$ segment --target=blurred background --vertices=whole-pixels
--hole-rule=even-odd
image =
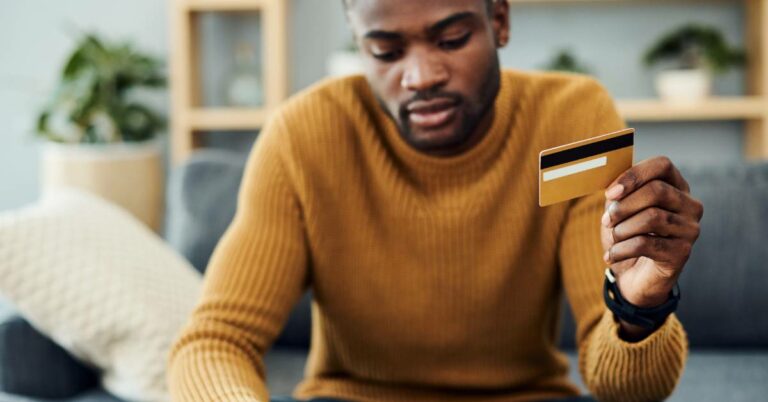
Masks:
[[[65,2],[38,0],[20,1],[2,0],[0,35],[3,61],[0,65],[0,121],[5,123],[0,135],[0,211],[34,201],[40,190],[41,139],[34,136],[39,113],[50,101],[60,82],[60,70],[84,33],[93,33],[107,41],[131,43],[139,50],[160,59],[166,66],[172,64],[173,52],[184,46],[182,38],[171,40],[173,15],[179,12],[173,2],[153,0],[120,1],[72,0]],[[508,46],[500,52],[503,66],[525,69],[546,69],[563,51],[604,83],[617,100],[655,99],[658,66],[646,67],[642,57],[662,36],[693,23],[711,26],[734,48],[746,47],[747,1],[570,1],[525,1],[511,3],[512,37]],[[239,70],[245,75],[239,82],[248,93],[248,76],[262,71],[264,17],[258,12],[202,11],[206,7],[202,1],[195,24],[198,82],[188,85],[199,89],[198,106],[226,106]],[[630,124],[638,129],[638,158],[664,153],[679,162],[710,163],[739,161],[744,156],[745,119],[754,114],[752,104],[744,104],[724,117],[701,116],[690,118],[641,107],[626,115]],[[351,46],[351,38],[339,0],[289,0],[283,17],[276,22],[288,35],[276,53],[285,52],[285,59],[275,63],[286,72],[285,90],[276,89],[278,98],[298,91],[327,76],[329,60]],[[238,134],[216,129],[216,115],[209,121],[198,122],[200,126],[211,126],[196,130],[204,143],[247,150],[256,128],[237,127]],[[746,66],[736,66],[714,77],[712,95],[741,97],[748,94]],[[162,115],[170,116],[170,89],[161,89],[152,94],[152,103]],[[242,126],[257,125],[264,119],[245,116]],[[263,81],[255,79],[255,86],[263,98]],[[259,102],[246,96],[240,103]],[[163,142],[169,142],[167,134],[160,135]]]
[[[210,254],[233,216],[244,160],[264,121],[283,100],[325,78],[359,71],[359,61],[339,0],[0,0],[0,235],[12,240],[18,233],[8,228],[16,210],[61,186],[81,187],[126,208],[202,274]],[[706,210],[699,241],[681,279],[683,294],[679,315],[689,335],[693,351],[674,401],[762,401],[768,393],[768,304],[763,284],[768,283],[768,66],[768,0],[512,0],[511,5],[511,42],[499,52],[502,66],[527,70],[562,70],[593,75],[607,87],[628,124],[637,129],[635,161],[666,154],[679,166]],[[76,402],[120,401],[98,387],[99,371],[77,359],[26,323],[28,310],[18,311],[0,299],[0,401],[29,402],[31,397],[67,397]],[[309,341],[309,294],[301,301],[267,360],[270,390],[288,394],[301,376]],[[561,343],[576,368],[573,326],[566,307]],[[0,278],[0,297],[8,284]],[[132,244],[143,251],[143,240]],[[579,382],[576,369],[570,375]]]

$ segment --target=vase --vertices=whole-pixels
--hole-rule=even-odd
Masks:
[[[161,231],[164,197],[164,179],[161,143],[157,139],[135,143],[77,144],[63,144],[48,142],[43,144],[41,155],[41,191],[43,195],[64,187],[80,189],[97,195],[122,207],[155,232]]]
[[[666,102],[678,104],[694,104],[700,102],[710,96],[712,83],[712,78],[710,73],[704,69],[686,69],[684,70],[670,70],[659,72],[656,78],[656,89],[661,99]]]

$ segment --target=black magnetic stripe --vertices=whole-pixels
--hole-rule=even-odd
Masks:
[[[633,139],[634,133],[628,133],[621,136],[615,137],[605,140],[562,151],[552,154],[542,156],[540,161],[541,169],[544,169],[581,159],[600,154],[623,148],[633,145]]]

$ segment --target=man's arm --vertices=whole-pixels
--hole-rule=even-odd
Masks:
[[[602,293],[606,263],[602,259],[603,251],[600,240],[600,218],[604,211],[604,198],[602,193],[579,200],[571,209],[561,238],[560,257],[562,279],[577,325],[576,337],[579,355],[579,368],[583,381],[594,396],[600,401],[644,401],[663,400],[671,394],[682,373],[687,355],[687,338],[682,326],[674,314],[670,315],[662,326],[652,333],[643,335],[641,340],[629,339],[621,325],[605,304]]]
[[[167,378],[171,394],[175,402],[226,401],[269,402],[269,394],[265,384],[265,374],[262,357],[282,328],[291,310],[307,287],[307,253],[302,218],[296,195],[291,183],[284,152],[286,137],[280,128],[279,120],[274,120],[263,131],[250,154],[239,193],[237,211],[233,221],[215,249],[206,272],[201,300],[174,345],[169,358]]]
[[[559,258],[563,283],[577,323],[577,342],[579,346],[579,368],[583,379],[592,394],[600,400],[611,401],[636,401],[661,400],[671,394],[681,375],[687,355],[687,339],[682,326],[674,314],[668,317],[664,324],[653,332],[647,331],[617,320],[607,308],[603,300],[602,290],[605,270],[609,263],[604,260],[605,249],[601,239],[603,228],[601,221],[605,211],[606,199],[604,194],[600,193],[573,202],[569,210],[560,240]],[[600,98],[594,134],[610,132],[624,128],[625,124],[618,114],[608,93],[601,88],[598,92]]]

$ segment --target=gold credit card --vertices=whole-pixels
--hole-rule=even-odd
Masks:
[[[603,190],[622,173],[631,167],[633,162],[634,128],[629,128],[541,151],[539,157],[540,166],[539,173],[539,205],[543,207]]]

